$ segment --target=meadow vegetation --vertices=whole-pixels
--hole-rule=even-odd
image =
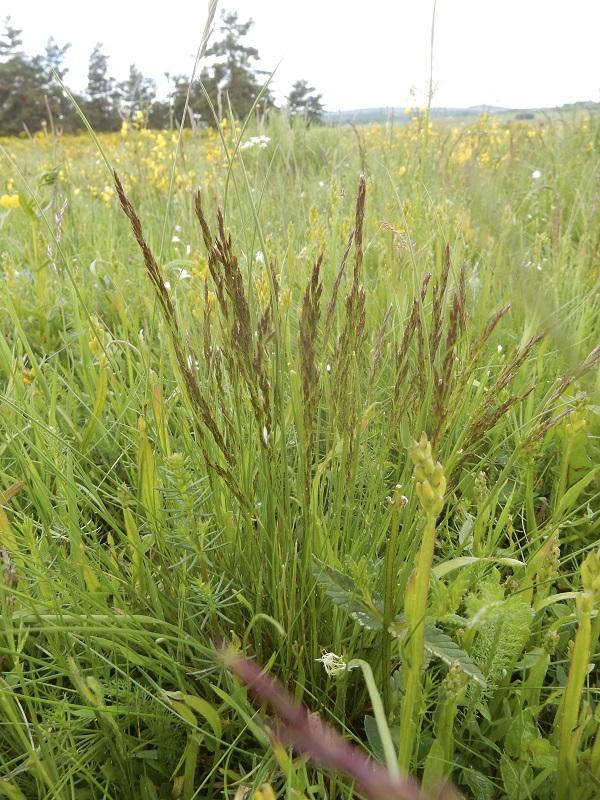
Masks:
[[[600,709],[598,705],[600,449],[600,122],[590,115],[532,124],[485,117],[461,128],[416,113],[410,124],[343,128],[308,127],[275,114],[264,128],[243,130],[230,119],[213,131],[149,131],[141,113],[115,134],[3,138],[0,183],[0,385],[2,398],[0,464],[0,797],[23,798],[351,798],[356,790],[350,777],[306,758],[289,744],[296,735],[248,690],[241,653],[266,667],[297,701],[386,765],[392,780],[408,771],[431,797],[448,778],[466,798],[592,800],[600,795]],[[379,797],[406,797],[388,786]],[[230,667],[216,650],[228,644]]]

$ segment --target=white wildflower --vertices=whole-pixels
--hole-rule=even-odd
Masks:
[[[251,137],[240,145],[240,150],[246,150],[254,148],[263,149],[267,147],[270,141],[270,137],[263,135]]]
[[[188,279],[192,277],[191,273],[187,270],[183,268],[182,268],[179,273],[179,278],[182,279]]]
[[[541,171],[537,169],[531,173],[532,180],[539,180],[541,177]]]
[[[346,670],[347,665],[342,657],[332,652],[325,652],[317,661],[323,664],[325,670],[328,676],[334,676]]]

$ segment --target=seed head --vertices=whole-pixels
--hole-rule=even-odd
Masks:
[[[409,453],[414,464],[414,474],[417,496],[423,508],[428,515],[436,517],[441,511],[444,503],[444,495],[446,488],[446,480],[443,467],[439,462],[434,463],[432,455],[431,446],[426,434],[422,432],[419,442],[414,441]]]
[[[581,569],[582,581],[585,593],[592,595],[594,604],[600,601],[600,550],[590,552],[582,564]]]

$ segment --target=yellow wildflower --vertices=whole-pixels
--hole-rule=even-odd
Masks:
[[[21,376],[24,384],[27,385],[31,384],[35,378],[36,374],[34,368],[28,368],[30,369],[23,368],[21,371]]]
[[[19,196],[16,194],[4,194],[0,196],[0,208],[10,209],[13,208],[18,208],[20,205]]]

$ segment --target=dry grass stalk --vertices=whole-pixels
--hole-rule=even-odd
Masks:
[[[211,319],[212,315],[212,307],[210,299],[207,280],[204,280],[204,297],[203,320],[203,352],[208,375],[211,376],[213,365],[212,325]]]
[[[300,334],[299,349],[303,404],[303,417],[305,436],[305,489],[308,495],[310,488],[312,457],[314,418],[320,396],[320,380],[316,362],[316,345],[318,337],[318,328],[320,316],[320,301],[323,288],[320,275],[323,253],[316,260],[304,293],[300,318]]]
[[[481,440],[486,434],[494,428],[499,421],[510,409],[524,400],[530,395],[534,388],[532,385],[523,393],[519,395],[511,395],[499,405],[495,408],[488,408],[481,413],[470,426],[463,447],[466,456]]]
[[[544,338],[544,334],[537,334],[530,338],[524,347],[520,348],[514,356],[503,368],[497,380],[493,386],[490,394],[497,394],[509,384],[515,376],[517,372],[524,363],[535,346]]]
[[[443,398],[438,396],[435,408],[436,427],[432,438],[437,442],[452,419],[453,411],[460,407],[459,399],[471,380],[479,363],[480,358],[485,346],[498,324],[510,308],[510,304],[500,309],[489,319],[481,333],[471,344],[460,372],[450,384],[451,360],[445,366],[443,377],[436,376],[436,391],[443,393]],[[467,325],[465,275],[465,269],[463,265],[457,295],[453,304],[454,322],[451,326],[457,336],[466,332]],[[439,380],[443,384],[438,388]]]
[[[365,178],[361,174],[357,196],[354,229],[355,260],[351,287],[345,301],[346,313],[344,325],[336,346],[335,355],[335,369],[333,377],[333,404],[334,414],[338,420],[342,420],[348,431],[353,428],[356,417],[355,401],[356,389],[356,381],[350,387],[349,376],[351,363],[361,351],[366,337],[365,326],[366,320],[365,303],[366,297],[364,288],[360,282],[360,274],[364,255],[363,246],[363,234],[366,188]]]
[[[431,273],[427,272],[422,281],[420,292],[420,302],[418,297],[414,298],[411,306],[411,310],[407,321],[405,325],[401,343],[396,352],[396,376],[394,390],[394,400],[397,405],[400,398],[400,394],[408,372],[410,364],[408,357],[411,342],[416,330],[421,327],[420,308],[426,296],[427,291],[431,278]]]
[[[442,335],[442,316],[443,304],[447,289],[450,266],[451,265],[449,245],[446,245],[440,279],[436,283],[433,288],[432,313],[432,325],[430,333],[430,359],[433,364]]]
[[[263,448],[270,448],[272,421],[270,383],[265,356],[266,347],[273,335],[272,320],[272,298],[259,320],[256,337],[253,337],[249,305],[243,278],[237,257],[233,251],[231,236],[226,233],[222,211],[217,208],[217,236],[213,237],[202,207],[201,196],[197,191],[195,198],[195,212],[200,225],[207,252],[209,271],[213,280],[224,327],[229,336],[229,347],[223,352],[233,373],[239,370],[244,380],[259,429],[259,439]]]
[[[561,377],[557,385],[545,403],[545,409],[534,428],[524,442],[523,446],[529,446],[539,441],[566,416],[572,411],[572,405],[553,416],[558,401],[575,380],[596,367],[600,362],[600,345],[597,345],[579,365]]]
[[[387,309],[377,331],[371,357],[371,368],[369,378],[369,389],[374,386],[374,381],[377,370],[381,361],[386,330],[392,311],[392,305],[390,304]]]
[[[464,314],[461,303],[460,290],[454,294],[446,336],[445,354],[441,374],[433,366],[434,386],[434,412],[435,426],[432,438],[434,442],[438,440],[444,427],[444,423],[448,414],[448,408],[447,399],[452,389],[453,366],[456,358],[456,348],[461,328],[461,320]]]
[[[211,410],[203,394],[194,371],[190,368],[190,354],[185,355],[182,346],[182,338],[175,309],[163,278],[161,270],[144,238],[141,223],[133,206],[125,194],[123,187],[118,175],[115,170],[114,177],[117,194],[122,208],[130,221],[134,235],[142,252],[147,272],[154,287],[156,295],[166,320],[177,363],[192,406],[199,411],[202,422],[211,435],[215,443],[226,459],[231,462],[233,458],[231,452],[227,447]]]
[[[333,318],[335,311],[339,289],[345,270],[346,263],[354,240],[355,231],[352,230],[341,259],[333,286],[329,303],[327,308],[325,325],[324,326],[323,343],[324,347],[328,342],[333,323]]]
[[[320,314],[320,300],[323,287],[320,278],[320,270],[323,259],[322,253],[315,263],[304,294],[300,318],[300,360],[302,380],[302,390],[304,405],[304,421],[307,432],[312,425],[312,419],[319,390],[319,375],[316,365],[316,344]]]

